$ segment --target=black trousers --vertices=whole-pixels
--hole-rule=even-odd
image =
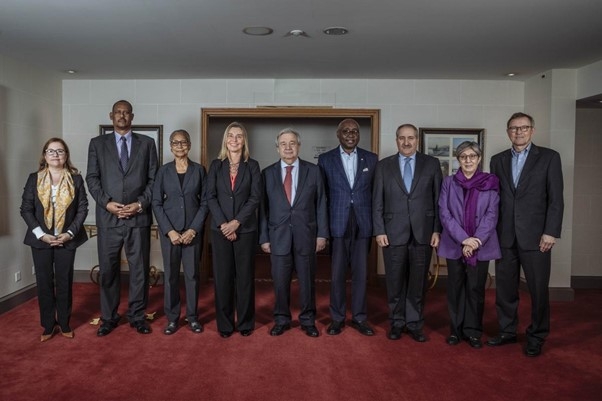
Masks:
[[[500,333],[505,334],[516,334],[518,326],[518,318],[520,269],[522,265],[531,298],[531,324],[526,328],[527,341],[533,343],[543,343],[548,335],[550,330],[549,284],[551,268],[551,252],[529,251],[523,250],[516,244],[510,248],[501,248],[502,258],[496,262],[496,307]]]
[[[32,254],[36,276],[37,291],[41,325],[47,333],[52,330],[57,323],[63,332],[71,331],[69,324],[72,310],[72,288],[74,268],[75,250],[71,250],[60,247],[55,247],[48,249],[32,248]]]
[[[358,238],[359,229],[352,207],[344,237],[331,237],[331,277],[330,300],[330,314],[333,321],[344,321],[346,314],[346,274],[349,266],[351,271],[351,310],[353,320],[360,322],[367,321],[367,302],[366,297],[367,275],[367,260],[370,246],[371,238]]]
[[[383,248],[383,257],[385,266],[387,294],[387,298],[389,309],[389,318],[393,327],[406,327],[411,331],[422,330],[424,323],[423,311],[429,267],[432,256],[432,247],[428,244],[418,244],[412,236],[408,244],[397,246],[390,246]]]
[[[98,234],[97,239],[99,259],[101,311],[101,320],[115,323],[119,320],[118,309],[120,302],[120,280],[121,250],[124,249],[129,269],[129,288],[127,317],[130,322],[145,320],[144,315],[148,300],[149,285],[150,233],[150,227],[134,227],[120,226],[108,228],[98,228]]]
[[[255,271],[255,255],[257,248],[257,236],[256,232],[237,234],[237,240],[232,242],[226,239],[221,232],[212,230],[213,273],[214,279],[216,318],[218,330],[222,332],[229,332],[247,330],[253,330],[255,325],[255,289],[254,285]],[[237,320],[235,324],[235,311]]]
[[[462,259],[447,259],[447,268],[448,272],[447,283],[447,293],[448,307],[450,319],[450,333],[455,335],[461,339],[465,337],[472,337],[481,338],[483,330],[483,317],[485,298],[485,287],[488,273],[489,261],[478,261],[476,266],[469,266],[464,263]]]
[[[197,321],[198,309],[199,285],[199,274],[200,260],[202,252],[202,232],[201,235],[197,235],[189,245],[173,245],[167,235],[161,235],[161,245],[164,268],[164,310],[169,322],[179,322],[181,311],[180,286],[180,267],[182,267],[186,293],[186,317],[189,323]]]

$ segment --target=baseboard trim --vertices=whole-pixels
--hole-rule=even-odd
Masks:
[[[1,299],[0,300],[0,315],[16,307],[37,296],[37,285],[34,283],[7,296]]]
[[[571,287],[575,289],[602,289],[602,276],[571,276]]]

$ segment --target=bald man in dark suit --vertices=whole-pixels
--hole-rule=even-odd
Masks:
[[[106,336],[118,325],[119,319],[121,250],[124,249],[129,268],[129,295],[127,316],[131,326],[140,334],[148,334],[152,331],[145,321],[145,311],[148,299],[148,280],[150,265],[150,230],[152,222],[151,205],[153,183],[158,166],[157,151],[154,140],[148,136],[132,133],[131,124],[134,116],[131,103],[121,100],[114,104],[109,116],[113,123],[114,133],[99,136],[91,139],[89,148],[86,180],[90,193],[96,202],[96,220],[101,291],[101,325],[97,332],[97,336]]]

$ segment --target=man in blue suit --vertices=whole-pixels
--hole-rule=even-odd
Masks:
[[[357,146],[360,139],[359,123],[352,119],[346,119],[339,123],[336,133],[340,146],[319,156],[318,163],[323,173],[327,192],[331,240],[331,281],[330,308],[331,322],[327,330],[328,335],[338,335],[345,325],[346,307],[346,276],[347,266],[351,267],[352,289],[351,306],[352,318],[351,325],[363,335],[372,336],[374,332],[367,322],[366,286],[367,282],[367,261],[372,235],[372,202],[371,195],[374,172],[378,156]]]
[[[263,252],[270,254],[271,268],[275,291],[274,326],[270,331],[271,336],[279,336],[291,328],[290,295],[290,288],[293,271],[296,271],[299,284],[300,304],[299,320],[303,331],[310,337],[319,337],[319,332],[315,325],[316,306],[315,301],[315,285],[316,253],[324,249],[329,235],[327,216],[326,196],[321,173],[318,166],[298,158],[301,144],[299,134],[291,129],[285,129],[277,135],[276,144],[281,159],[263,170],[264,191],[261,203],[260,215],[259,239]]]

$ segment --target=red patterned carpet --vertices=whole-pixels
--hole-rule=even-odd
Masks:
[[[332,337],[325,334],[328,318],[328,283],[317,283],[319,339],[308,338],[295,324],[292,330],[279,337],[270,337],[272,297],[270,282],[257,282],[257,321],[255,333],[247,339],[237,334],[226,340],[218,336],[214,319],[212,287],[205,285],[201,291],[200,310],[205,332],[197,336],[184,327],[170,337],[162,334],[166,321],[162,311],[162,286],[151,288],[149,312],[157,311],[151,336],[138,335],[125,321],[106,338],[98,338],[90,320],[99,315],[99,296],[96,284],[74,284],[74,310],[72,322],[76,335],[72,341],[59,336],[41,344],[36,299],[32,300],[0,316],[0,400],[280,400],[501,400],[599,400],[602,390],[602,290],[577,290],[575,302],[552,303],[552,334],[538,359],[523,356],[524,334],[518,343],[497,348],[472,349],[465,343],[453,347],[444,343],[448,332],[447,314],[444,290],[437,289],[428,294],[425,332],[429,338],[429,342],[420,344],[405,336],[399,341],[390,341],[385,336],[388,325],[384,288],[370,288],[369,299],[370,320],[377,332],[375,337],[364,337],[348,326],[341,335]],[[494,290],[487,290],[485,327],[488,334],[496,334]],[[521,312],[523,332],[529,313],[529,296],[523,293]],[[126,291],[124,291],[120,313],[124,314],[126,306]]]

